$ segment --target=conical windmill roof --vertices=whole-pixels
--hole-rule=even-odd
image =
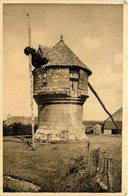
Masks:
[[[45,65],[43,65],[43,67],[52,66],[60,66],[65,67],[74,66],[82,68],[86,70],[89,76],[90,74],[91,76],[91,72],[92,73],[84,63],[76,56],[64,42],[65,41],[61,40],[52,48],[49,48],[45,46],[40,46],[41,49],[43,54],[42,55],[46,57],[49,60],[47,64]]]

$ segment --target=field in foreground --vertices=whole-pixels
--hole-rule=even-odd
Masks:
[[[84,174],[80,173],[81,169],[73,169],[75,164],[81,164],[83,168],[84,161],[81,160],[87,160],[87,145],[86,141],[73,142],[56,144],[42,144],[36,143],[35,151],[32,151],[30,146],[23,142],[21,139],[10,136],[4,137],[3,148],[3,172],[4,176],[10,176],[16,179],[21,179],[25,181],[30,182],[41,187],[41,192],[102,192],[102,190],[97,187],[97,184],[93,183],[93,176],[90,174],[91,166],[89,168]],[[108,136],[102,135],[89,135],[88,137],[90,141],[90,148],[91,150],[99,148],[101,152],[105,154],[113,159],[112,163],[113,177],[113,192],[121,192],[121,168],[122,146],[122,142],[121,135],[112,135]],[[8,191],[8,188],[7,186],[4,191]],[[15,190],[9,190],[10,192]],[[84,175],[84,178],[81,176]]]

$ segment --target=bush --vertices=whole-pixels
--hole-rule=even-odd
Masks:
[[[3,136],[9,136],[13,135],[11,136],[20,135],[32,135],[32,131],[31,124],[25,125],[21,123],[14,123],[10,125],[5,125],[7,124],[3,123]],[[34,127],[34,131],[35,133],[38,127],[36,124]]]

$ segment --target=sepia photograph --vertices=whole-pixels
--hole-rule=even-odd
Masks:
[[[124,13],[123,4],[69,3],[8,3],[4,3],[2,12],[3,18],[3,118],[2,124],[3,130],[3,193],[68,193],[122,193],[122,137],[124,133],[123,126],[123,35],[123,17]]]

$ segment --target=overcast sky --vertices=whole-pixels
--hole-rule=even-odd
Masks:
[[[28,57],[24,55],[24,49],[28,44],[28,31],[26,11],[30,14],[32,45],[32,46],[36,48],[40,45],[53,46],[60,40],[60,36],[62,33],[64,41],[69,47],[86,65],[92,72],[92,74],[89,78],[90,82],[99,95],[109,111],[113,113],[122,106],[122,81],[123,77],[122,74],[123,64],[122,60],[123,44],[123,12],[122,5],[97,5],[93,4],[87,5],[74,5],[30,4],[9,4],[11,5],[4,4],[3,25],[4,29],[4,46],[3,53],[4,51],[3,66],[3,98],[4,102],[3,104],[4,120],[8,114],[14,115],[25,116],[30,115],[30,85],[29,80]],[[90,90],[89,91],[89,97],[84,105],[84,114],[83,116],[84,120],[104,120],[108,117]],[[37,106],[34,104],[35,115],[37,115]]]

